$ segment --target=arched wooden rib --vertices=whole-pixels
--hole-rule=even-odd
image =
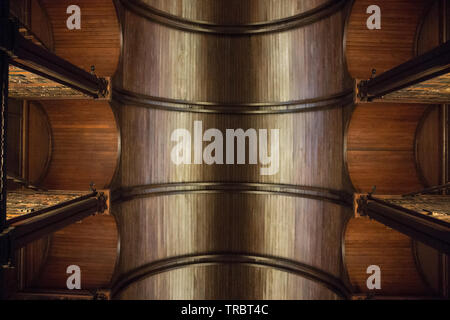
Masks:
[[[419,181],[421,182],[424,187],[431,187],[432,185],[426,177],[420,160],[419,153],[419,137],[422,131],[426,121],[431,113],[434,107],[437,107],[433,105],[432,105],[425,110],[421,118],[418,123],[414,136],[414,154],[415,164]]]
[[[36,167],[30,164],[30,160],[32,162],[38,161],[38,154],[35,155],[24,165],[27,166],[26,173],[26,180],[30,181],[33,184],[39,186],[42,182],[47,174],[52,161],[53,149],[53,134],[49,118],[47,113],[41,103],[37,101],[28,101],[26,104],[26,112],[28,113],[27,117],[30,118],[30,113],[32,112],[36,113],[35,117],[41,119],[44,123],[45,129],[45,133],[34,131],[37,129],[35,127],[34,130],[30,127],[31,123],[27,123],[27,129],[29,136],[27,143],[27,149],[34,145],[39,145],[39,149],[42,151],[47,151],[46,158],[44,163],[40,171],[36,172]],[[44,145],[40,145],[32,139],[37,139],[40,137],[47,137],[47,150]]]
[[[191,20],[176,16],[157,9],[138,0],[120,0],[124,7],[138,15],[167,26],[185,31],[225,35],[236,35],[263,34],[283,31],[308,25],[330,16],[339,11],[347,1],[345,0],[330,0],[323,4],[315,8],[293,16],[281,19],[265,22],[237,25],[233,25],[217,24],[200,21]]]
[[[179,183],[159,184],[129,187],[121,189],[120,201],[129,201],[139,198],[145,198],[155,196],[196,193],[241,193],[264,194],[276,194],[293,197],[299,197],[326,201],[348,207],[352,207],[352,195],[342,191],[323,188],[305,186],[281,184],[255,183],[237,183],[201,182],[197,183]]]
[[[351,221],[354,218],[353,211],[352,214],[348,215],[345,219],[342,230],[341,239],[341,259],[342,273],[341,277],[346,285],[348,287],[352,289],[352,286],[348,269],[347,261],[346,256],[346,237],[347,229]]]
[[[343,150],[343,152],[344,171],[350,185],[352,191],[356,191],[356,189],[351,178],[350,173],[348,161],[348,135],[351,122],[355,111],[357,107],[357,105],[353,103],[352,103],[349,117],[348,117],[344,126]]]
[[[199,113],[232,114],[267,114],[290,113],[317,111],[325,110],[335,108],[345,107],[353,103],[353,98],[354,94],[353,90],[347,90],[337,94],[317,98],[282,102],[264,103],[235,103],[203,102],[186,101],[159,97],[149,96],[131,92],[123,89],[113,88],[113,100],[125,105],[130,105],[154,109],[159,109],[173,111],[179,111]]]
[[[112,288],[112,297],[116,297],[127,288],[134,283],[155,275],[176,269],[190,266],[205,265],[212,265],[235,264],[256,266],[275,269],[294,274],[320,284],[329,289],[342,298],[347,300],[350,296],[350,291],[341,280],[328,273],[314,267],[291,260],[275,257],[233,253],[208,253],[210,254],[182,256],[170,258],[165,260],[156,261],[142,266],[128,272],[115,282]]]

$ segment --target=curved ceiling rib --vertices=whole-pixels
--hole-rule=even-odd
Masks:
[[[134,283],[156,275],[180,268],[188,268],[193,266],[210,265],[244,265],[268,268],[294,274],[319,284],[329,289],[342,299],[347,299],[351,296],[348,289],[341,280],[329,274],[311,266],[281,258],[232,253],[209,253],[211,254],[199,255],[182,256],[160,261],[156,261],[140,267],[129,272],[121,278],[114,282],[111,293],[113,297],[118,296]]]
[[[150,96],[130,92],[123,89],[113,88],[113,99],[125,105],[135,106],[172,111],[203,113],[228,114],[276,114],[317,111],[338,108],[343,108],[348,106],[353,103],[353,90],[347,90],[341,93],[310,99],[279,102],[249,103],[230,103],[208,102],[201,102],[187,101]]]
[[[141,0],[120,0],[123,6],[129,10],[141,16],[161,24],[184,31],[206,33],[220,35],[239,35],[262,34],[275,32],[279,32],[312,24],[337,12],[346,4],[346,0],[329,0],[324,3],[304,12],[288,17],[266,22],[259,22],[244,24],[220,24],[202,21],[196,21],[171,14],[155,8]]]

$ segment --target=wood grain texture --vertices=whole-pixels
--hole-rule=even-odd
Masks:
[[[423,176],[427,186],[433,186],[442,184],[442,136],[441,132],[442,128],[441,112],[437,106],[430,106],[429,113],[425,114],[417,135],[416,148],[416,156],[420,171]],[[418,34],[416,46],[417,55],[425,53],[439,46],[442,42],[442,27],[443,22],[441,9],[444,2],[450,4],[448,0],[436,0],[430,2],[428,9],[423,17],[421,25]]]
[[[197,300],[206,299],[259,300],[263,299],[270,300],[308,300],[320,298],[326,300],[339,300],[338,296],[322,286],[312,281],[282,271],[255,266],[237,265],[215,265],[205,266],[201,265],[179,269],[163,273],[134,284],[120,295],[120,299],[150,299],[154,300],[163,299],[182,299]]]
[[[427,186],[435,186],[440,185],[442,174],[441,175],[442,143],[441,126],[442,124],[440,111],[438,106],[430,107],[429,111],[425,116],[417,135],[416,148],[416,155],[418,164]]]
[[[346,120],[345,106],[339,105],[332,109],[298,113],[249,115],[213,114],[161,110],[154,106],[145,107],[126,104],[120,107],[120,122],[122,138],[120,186],[130,188],[141,185],[180,183],[181,188],[177,194],[130,199],[113,208],[120,229],[121,251],[115,279],[120,282],[129,272],[152,263],[185,255],[225,253],[239,255],[271,256],[309,265],[339,278],[343,272],[340,247],[344,221],[352,210],[328,202],[287,196],[279,194],[251,194],[235,191],[183,193],[182,186],[190,182],[271,183],[280,183],[345,190],[343,162],[343,124]],[[249,36],[224,36],[186,32],[158,24],[127,11],[124,15],[124,48],[123,63],[115,80],[116,87],[135,93],[159,98],[231,106],[254,103],[279,104],[289,101],[329,96],[350,89],[352,85],[343,65],[342,33],[345,14],[340,12],[310,25],[288,31]],[[114,297],[118,299],[155,299],[174,298],[191,299],[236,298],[336,299],[336,295],[328,289],[294,274],[268,268],[239,264],[231,266],[225,263],[215,266],[188,266],[137,281]],[[170,153],[174,144],[170,138],[174,129],[183,128],[193,132],[194,121],[203,121],[203,129],[280,129],[280,169],[278,175],[260,176],[259,165],[176,165],[171,162]],[[233,16],[250,4],[236,3],[236,9],[224,12],[222,18]],[[222,21],[213,15],[208,18],[215,23]],[[320,5],[321,0],[307,3]],[[288,2],[276,4],[288,7]],[[225,3],[213,2],[217,7]],[[299,10],[295,5],[290,10]]]
[[[91,289],[100,289],[109,287],[117,256],[118,235],[114,218],[108,215],[99,215],[87,218],[80,222],[67,227],[53,234],[51,244],[46,263],[38,280],[34,286],[35,288],[54,289],[67,289],[66,282],[69,275],[66,272],[68,266],[73,265],[79,266],[81,270],[81,288],[86,290]]]
[[[295,0],[280,1],[274,0],[251,0],[247,1],[231,0],[177,0],[173,1],[155,0],[142,0],[141,2],[165,13],[192,21],[199,21],[227,25],[238,25],[265,22],[287,18],[305,12],[325,3],[328,0],[305,0],[307,1]]]
[[[18,100],[12,99],[8,99],[8,115],[7,120],[8,120],[7,143],[7,169],[8,173],[19,177],[22,175],[23,159],[23,123],[23,117],[22,102]],[[8,190],[10,187],[8,185]]]
[[[371,192],[375,185],[377,194],[403,194],[409,192],[418,191],[423,189],[423,185],[420,183],[415,164],[415,158],[413,152],[400,152],[378,151],[371,152],[365,151],[349,151],[347,156],[349,168],[353,184],[358,191],[365,192]]]
[[[349,174],[354,186],[358,192],[370,192],[375,185],[379,194],[400,194],[420,190],[423,186],[416,168],[415,153],[415,140],[417,127],[427,107],[426,105],[414,105],[378,103],[374,104],[358,104],[352,116],[347,135],[347,158]]]
[[[127,187],[138,185],[178,182],[192,182],[215,181],[280,183],[330,188],[339,190],[342,186],[343,132],[343,115],[341,109],[294,114],[276,115],[218,115],[182,113],[149,109],[131,106],[123,106],[121,113],[122,151],[122,186]],[[260,176],[260,169],[267,166],[255,165],[176,165],[171,162],[171,152],[176,143],[171,141],[171,133],[178,128],[184,128],[193,133],[194,121],[203,121],[203,129],[216,128],[223,132],[227,129],[280,129],[280,152],[279,173],[271,176]],[[134,153],[139,148],[139,157]],[[204,142],[204,148],[209,143]]]
[[[48,189],[67,190],[89,190],[89,184],[93,181],[98,189],[105,189],[111,182],[116,169],[119,149],[119,135],[114,115],[108,102],[99,101],[62,100],[64,101],[46,101],[42,103],[48,115],[53,137],[52,159],[46,176],[43,183]]]
[[[342,35],[344,14],[339,13],[309,26],[288,31],[265,35],[237,37],[200,34],[186,32],[160,25],[127,11],[124,15],[124,46],[123,63],[115,83],[116,87],[150,96],[189,101],[238,104],[267,102],[274,103],[320,97],[339,93],[351,87],[343,65]],[[320,61],[320,63],[307,63],[307,61]]]
[[[23,26],[25,26],[28,30],[32,32],[33,36],[37,40],[46,47],[51,50],[53,49],[53,37],[51,25],[47,13],[45,9],[41,4],[39,0],[17,0],[13,1],[10,1],[10,10],[11,14],[17,18]]]
[[[96,74],[103,77],[108,76],[112,76],[116,70],[120,54],[120,33],[119,24],[114,4],[112,0],[41,0],[42,4],[48,13],[53,28],[54,46],[54,50],[57,55],[86,70],[91,72],[91,66],[95,66]],[[81,30],[69,30],[66,25],[66,21],[70,15],[65,12],[70,5],[78,5],[81,10]]]
[[[48,49],[53,50],[54,48],[54,42],[52,28],[50,20],[48,15],[45,9],[42,5],[39,0],[31,0],[31,11],[30,22],[31,30]]]
[[[435,0],[430,2],[429,6],[423,17],[417,34],[416,53],[418,55],[425,53],[437,47],[441,42],[440,25],[441,21],[440,16],[441,16],[440,7],[440,0]]]
[[[28,244],[24,247],[15,251],[14,259],[13,262],[14,268],[5,268],[5,272],[1,282],[3,299],[16,299],[15,294],[27,288],[34,286],[40,275],[47,260],[51,236],[48,236],[34,241]]]
[[[376,69],[378,75],[410,59],[414,56],[416,31],[424,11],[429,1],[421,0],[385,0],[381,1],[365,0],[356,0],[354,4],[348,25],[346,39],[346,55],[349,71],[353,78],[362,79],[369,79],[371,76],[372,69]],[[369,30],[365,24],[370,15],[365,12],[370,5],[377,5],[381,8],[382,25],[380,30]]]
[[[350,221],[347,228],[345,238],[345,259],[350,280],[355,291],[360,293],[390,296],[426,296],[432,294],[425,285],[418,272],[415,264],[412,246],[412,242],[410,238],[381,224],[371,220],[363,218],[357,218]],[[367,268],[372,265],[376,265],[380,267],[381,271],[381,290],[368,290],[366,282],[370,275],[366,273]]]
[[[154,197],[126,202],[121,205],[121,213],[118,217],[121,239],[121,256],[119,260],[119,270],[123,273],[128,272],[140,265],[170,257],[192,254],[223,252],[249,253],[280,257],[297,261],[307,264],[336,276],[340,276],[340,241],[332,241],[340,238],[343,220],[350,210],[338,205],[315,200],[286,197],[275,195],[253,195],[237,194],[192,194]],[[139,251],[136,251],[136,239],[142,239],[138,245]],[[141,221],[141,224],[129,223],[133,221]]]
[[[44,177],[47,173],[49,163],[51,159],[52,145],[51,127],[46,113],[41,105],[36,102],[30,102],[26,108],[28,108],[28,134],[26,138],[28,151],[27,152],[27,157],[26,168],[23,169],[26,173],[25,179],[36,185],[39,185]]]
[[[48,236],[41,239],[35,241],[29,244],[23,248],[17,251],[18,266],[17,270],[18,282],[18,289],[22,290],[26,288],[33,287],[36,283],[47,261],[51,238],[51,236]]]

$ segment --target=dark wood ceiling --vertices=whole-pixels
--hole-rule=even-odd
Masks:
[[[130,196],[112,205],[112,215],[95,216],[66,228],[23,249],[22,288],[42,290],[65,288],[67,265],[76,264],[83,268],[83,289],[113,288],[113,298],[132,299],[208,298],[285,299],[347,299],[351,293],[370,294],[365,287],[367,265],[381,265],[386,283],[379,295],[436,295],[423,279],[411,239],[395,231],[360,217],[353,218],[351,205],[346,196],[354,192],[370,192],[375,185],[379,193],[400,194],[418,190],[442,178],[442,150],[437,145],[440,111],[435,105],[383,103],[350,105],[353,79],[369,79],[373,68],[382,73],[439,44],[439,24],[433,24],[435,9],[429,7],[429,1],[383,1],[383,28],[371,33],[365,28],[366,8],[372,1],[358,0],[346,7],[340,5],[316,19],[301,14],[315,8],[324,8],[330,1],[250,1],[245,4],[235,1],[194,2],[130,1],[142,10],[118,4],[121,27],[112,0],[77,1],[83,12],[83,28],[70,33],[65,26],[65,8],[74,1],[41,0],[41,4],[51,22],[53,52],[87,71],[93,64],[98,76],[114,76],[114,102],[73,100],[39,102],[48,117],[52,140],[51,159],[42,183],[52,189],[88,189],[91,181],[99,188],[124,187]],[[205,128],[276,128],[280,129],[280,171],[272,176],[261,176],[257,166],[175,166],[170,160],[171,133],[179,127],[193,131],[193,121],[202,121]],[[271,22],[294,16],[307,22],[289,28],[257,33],[254,22]],[[206,30],[193,30],[191,24],[200,21]],[[223,31],[221,24],[232,24],[232,34],[228,33]],[[339,198],[337,203],[324,196],[330,192]],[[314,189],[320,195],[313,197],[302,191]],[[232,285],[239,280],[246,285]],[[139,193],[143,187],[151,192]],[[249,113],[251,108],[262,112]]]

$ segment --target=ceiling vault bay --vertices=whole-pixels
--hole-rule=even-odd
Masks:
[[[113,283],[113,299],[337,299],[348,298],[341,246],[345,224],[352,212],[345,195],[352,192],[344,166],[344,126],[351,110],[351,80],[344,63],[343,32],[348,9],[344,1],[248,1],[245,5],[240,1],[179,2],[131,1],[125,7],[117,0],[122,27],[123,49],[115,79],[113,96],[119,108],[122,152],[117,186],[129,193],[125,200],[113,208],[120,235],[120,253]],[[229,128],[280,129],[280,170],[275,176],[260,176],[258,166],[242,165],[176,166],[170,162],[171,134],[177,128],[192,130],[194,121],[202,121],[204,128],[217,128],[223,132]],[[331,191],[342,200],[336,203],[321,197]],[[139,193],[144,186],[153,191]],[[311,197],[304,189],[318,193]]]

